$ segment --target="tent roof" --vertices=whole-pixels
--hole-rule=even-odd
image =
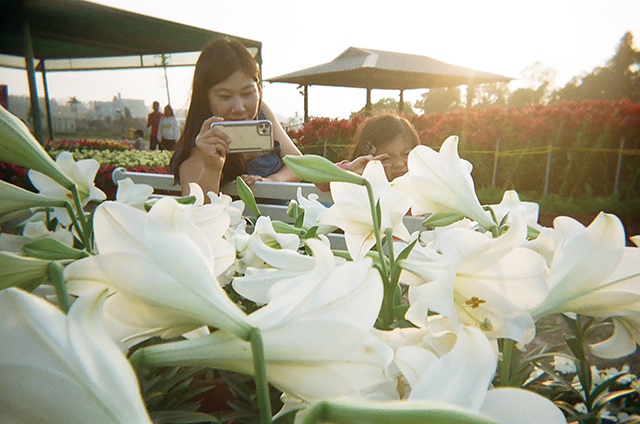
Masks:
[[[238,40],[248,48],[260,63],[260,42],[156,18],[80,0],[0,0],[0,54],[9,56],[0,56],[0,66],[19,67],[24,68],[24,46],[23,41],[24,29],[24,18],[28,21],[32,40],[34,59],[46,59],[47,70],[66,70],[120,68],[148,66],[161,66],[156,55],[171,54],[171,65],[183,61],[182,65],[194,65],[197,54],[180,58],[180,54],[186,52],[199,52],[203,46],[215,38],[224,37]]]
[[[302,85],[319,85],[385,89],[412,89],[451,86],[492,82],[509,81],[513,78],[449,64],[424,56],[391,52],[360,48],[350,47],[333,60],[333,61],[280,76],[268,79],[269,82],[279,82],[296,83]]]

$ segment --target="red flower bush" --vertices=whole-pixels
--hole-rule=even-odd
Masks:
[[[640,190],[640,135],[640,103],[625,101],[586,100],[582,101],[561,101],[548,105],[537,104],[525,107],[511,108],[497,106],[484,109],[457,110],[446,113],[435,113],[427,115],[404,115],[417,130],[421,143],[437,149],[448,136],[457,134],[460,138],[459,148],[461,156],[474,164],[473,176],[477,188],[492,186],[495,152],[499,148],[496,185],[504,189],[516,188],[521,191],[542,191],[544,187],[548,154],[551,150],[549,192],[567,196],[579,197],[583,194],[605,196],[612,194],[618,169],[619,149],[624,138],[624,152],[619,175],[619,195],[624,198],[637,197]],[[346,158],[351,148],[357,127],[365,119],[359,115],[349,119],[318,118],[309,121],[299,130],[288,133],[298,144],[302,152],[323,155],[335,162]]]

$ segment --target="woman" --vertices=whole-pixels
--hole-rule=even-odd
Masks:
[[[237,41],[218,39],[206,46],[202,51],[196,65],[194,76],[191,101],[187,115],[184,130],[180,138],[170,165],[176,179],[180,181],[183,195],[189,194],[189,182],[198,183],[205,192],[219,192],[220,186],[240,175],[247,184],[262,180],[275,181],[299,181],[298,177],[284,165],[281,159],[284,155],[301,155],[272,112],[261,100],[261,85],[258,65],[243,45]],[[274,139],[277,143],[273,151],[265,153],[230,153],[230,145],[234,142],[215,126],[210,127],[214,121],[267,119],[272,122]]]
[[[160,120],[158,134],[160,139],[159,146],[160,150],[173,150],[175,146],[176,141],[179,137],[179,126],[171,106],[167,105],[164,109],[164,116]]]

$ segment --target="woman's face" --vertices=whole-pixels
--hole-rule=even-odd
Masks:
[[[387,177],[388,181],[392,181],[396,178],[405,174],[408,170],[407,163],[409,154],[413,147],[409,141],[401,134],[394,139],[379,146],[375,154],[376,156],[384,154],[389,156],[381,160],[383,166]]]
[[[219,84],[212,86],[208,94],[210,108],[213,116],[218,116],[228,121],[235,120],[253,120],[257,115],[260,97],[257,83],[246,73],[242,71],[237,71]]]

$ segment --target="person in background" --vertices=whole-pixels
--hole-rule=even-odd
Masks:
[[[376,160],[381,161],[384,168],[387,179],[391,181],[407,172],[407,162],[410,151],[420,143],[416,130],[407,119],[391,114],[382,114],[370,117],[361,123],[356,133],[353,147],[348,159],[335,164],[344,169],[361,174],[369,161]],[[317,183],[318,188],[323,191],[329,191],[329,183]]]
[[[164,109],[164,114],[159,123],[158,137],[159,139],[159,150],[174,150],[176,142],[180,136],[179,125],[173,111],[172,106],[168,105]]]
[[[144,139],[144,134],[142,130],[138,129],[136,130],[135,130],[133,134],[136,139],[133,146],[135,150],[149,150],[147,142]]]
[[[163,116],[162,112],[160,112],[160,105],[158,101],[154,101],[152,105],[153,111],[148,114],[146,127],[150,129],[149,146],[150,150],[156,150],[158,143],[158,133],[159,125],[160,121]]]
[[[204,47],[197,61],[194,74],[191,99],[183,132],[178,142],[169,167],[181,185],[183,194],[188,194],[190,182],[198,183],[205,193],[212,191],[217,194],[223,184],[241,176],[248,185],[260,180],[277,181],[297,181],[301,180],[282,162],[283,155],[302,155],[286,133],[274,114],[262,100],[260,70],[255,60],[241,43],[226,39],[217,39]],[[211,123],[222,121],[250,120],[265,119],[271,120],[276,147],[268,152],[232,153],[233,140]]]

